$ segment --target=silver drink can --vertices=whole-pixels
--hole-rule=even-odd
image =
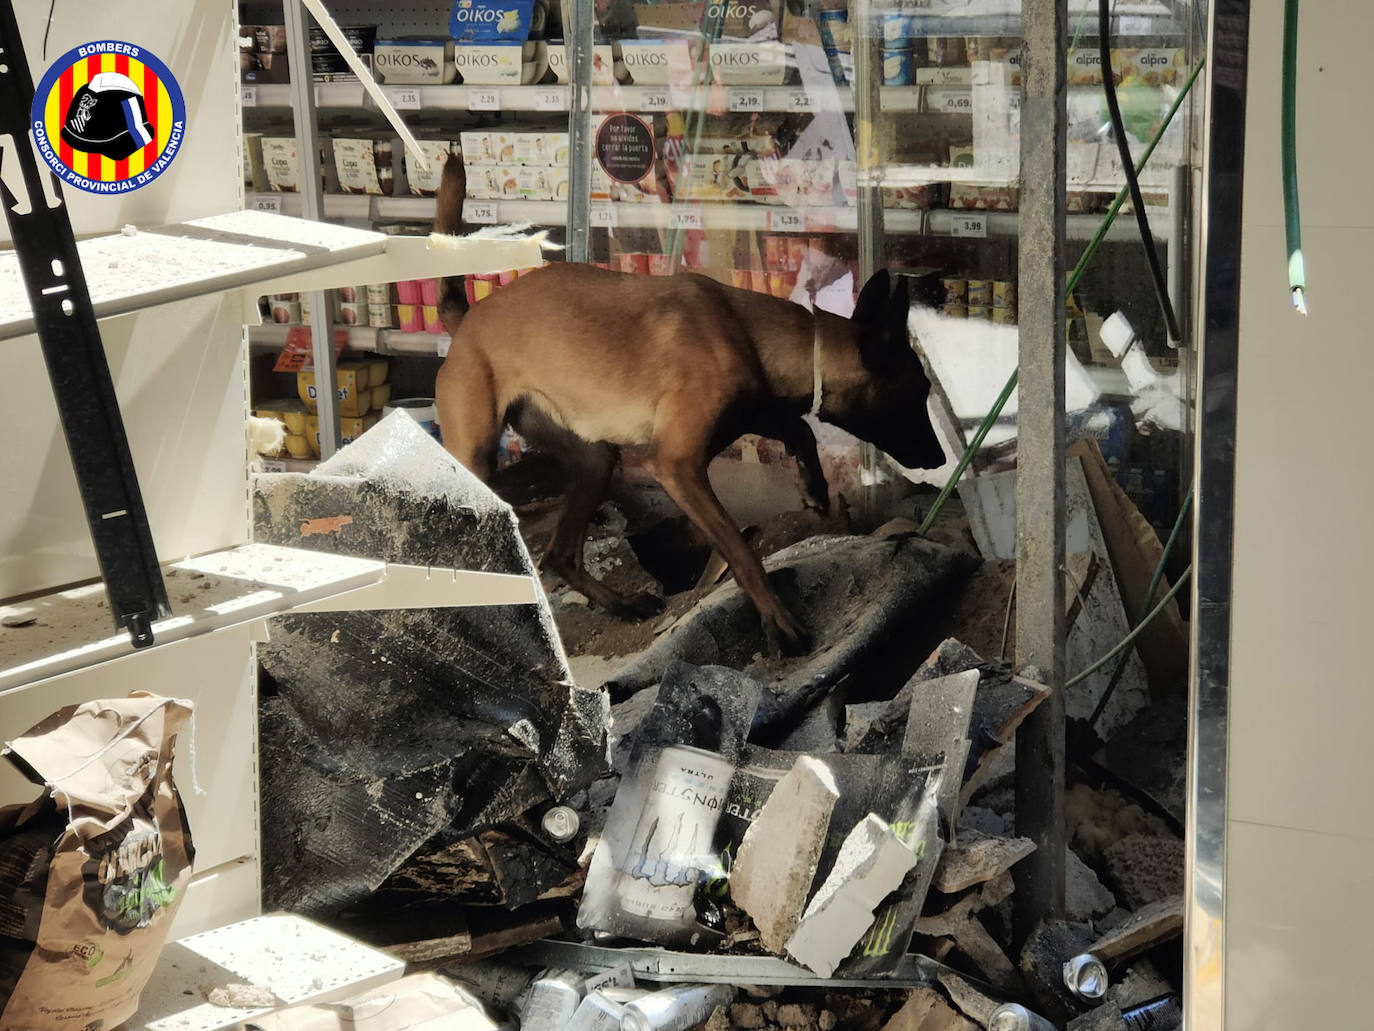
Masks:
[[[626,1005],[620,1031],[682,1031],[708,1019],[716,1006],[727,1005],[735,998],[735,987],[725,984],[680,986],[649,994]]]
[[[584,978],[575,972],[550,970],[541,975],[532,986],[521,1013],[521,1031],[565,1031],[576,1012],[582,999]]]
[[[1076,997],[1087,1000],[1099,1000],[1105,995],[1110,983],[1108,972],[1101,960],[1089,953],[1075,956],[1064,964],[1063,973],[1065,986]]]
[[[1000,1006],[991,1014],[987,1027],[989,1031],[1057,1031],[1053,1024],[1019,1004],[1008,1003]]]
[[[610,1000],[599,991],[594,991],[582,1000],[567,1027],[567,1031],[620,1031],[624,1008],[622,1004]]]
[[[617,890],[619,905],[627,913],[653,921],[679,922],[689,918],[702,868],[710,862],[712,842],[735,766],[718,753],[688,746],[673,746],[662,749],[648,787],[645,804],[632,838]]]

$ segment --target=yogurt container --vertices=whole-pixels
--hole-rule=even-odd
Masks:
[[[908,48],[883,49],[883,84],[889,86],[899,86],[910,85],[914,80],[914,59],[912,51]]]

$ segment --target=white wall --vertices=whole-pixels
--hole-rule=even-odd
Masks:
[[[1299,319],[1289,304],[1280,181],[1279,112],[1282,3],[1252,3],[1243,247],[1233,609],[1226,931],[1226,1027],[1228,1031],[1369,1026],[1370,973],[1374,966],[1374,792],[1371,579],[1374,575],[1368,445],[1374,349],[1370,328],[1374,291],[1374,211],[1368,182],[1374,163],[1368,52],[1374,33],[1374,11],[1365,0],[1307,0],[1302,4],[1299,87],[1300,178],[1311,317]]]

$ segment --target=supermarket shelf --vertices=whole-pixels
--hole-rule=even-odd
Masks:
[[[384,254],[389,240],[382,234],[251,211],[240,211],[162,227],[93,238],[77,243],[96,318],[107,318],[166,303],[267,282],[294,274],[328,268],[343,262]],[[34,320],[15,253],[0,253],[0,340],[34,332]]]
[[[383,562],[259,544],[248,544],[162,566],[174,615],[152,624],[156,647],[257,620],[318,600],[380,582],[386,570]],[[99,582],[0,607],[0,693],[134,653],[128,633],[117,632],[110,614],[103,583]]]
[[[232,1028],[285,1007],[340,1000],[402,978],[405,966],[402,961],[292,914],[272,914],[219,928],[170,943],[158,957],[157,965],[140,999],[139,1013],[130,1024],[132,1031],[210,1031]],[[279,1001],[276,1006],[240,1008],[213,1005],[206,998],[207,988],[234,983],[267,988]]]
[[[347,333],[348,339],[346,346],[347,350],[372,352],[380,355],[409,354],[439,356],[445,354],[449,338],[447,334],[412,332],[352,325],[334,325],[335,333],[342,330]],[[272,323],[248,326],[250,344],[255,351],[275,353],[284,347],[289,331],[300,326]],[[289,471],[274,468],[267,471]]]
[[[1019,216],[1017,212],[977,211],[958,211],[946,209],[937,209],[928,212],[925,232],[929,235],[944,236],[975,236],[1006,237],[1017,236],[1019,232]],[[1103,214],[1068,214],[1066,218],[1066,238],[1070,240],[1089,240],[1095,234],[1103,219]],[[1126,214],[1119,214],[1104,239],[1108,242],[1139,240],[1139,233],[1134,218]],[[1167,243],[1169,235],[1169,222],[1159,211],[1151,220],[1151,231],[1156,240]],[[984,231],[960,230],[960,222],[970,219],[983,222]]]
[[[568,109],[568,86],[559,84],[507,86],[472,86],[466,85],[385,87],[393,99],[405,111],[536,112],[565,113]],[[807,113],[832,105],[840,110],[852,111],[855,104],[851,87],[837,87],[830,99],[819,97],[800,86],[726,85],[719,100],[728,110]],[[693,106],[694,92],[666,86],[613,85],[592,88],[592,106],[594,111],[642,111],[679,110]],[[316,85],[317,107],[325,110],[373,108],[359,83],[322,83]],[[244,87],[245,107],[269,109],[286,108],[291,105],[290,84],[262,84]],[[917,112],[921,107],[922,86],[882,87],[879,100],[883,110]]]

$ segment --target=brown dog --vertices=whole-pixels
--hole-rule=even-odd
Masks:
[[[864,286],[851,321],[784,300],[722,285],[699,274],[647,278],[564,262],[520,278],[468,311],[460,288],[447,284],[441,312],[453,340],[436,382],[436,402],[444,445],[484,482],[492,475],[500,432],[506,424],[565,465],[569,487],[566,504],[545,557],[545,565],[594,602],[623,617],[642,618],[662,609],[662,600],[650,594],[620,595],[590,576],[583,567],[584,533],[605,496],[621,446],[645,445],[649,470],[727,562],[737,581],[756,606],[772,649],[805,647],[806,634],[766,579],[764,568],[708,485],[708,460],[742,434],[751,432],[782,441],[800,465],[808,503],[825,510],[829,495],[813,435],[803,418],[813,401],[813,348],[819,350],[823,389],[819,417],[879,447],[907,467],[935,468],[945,460],[925,409],[929,383],[908,339],[906,284],[890,297],[889,276],[882,270]],[[438,197],[435,232],[461,233],[465,179],[460,158],[449,158]]]

